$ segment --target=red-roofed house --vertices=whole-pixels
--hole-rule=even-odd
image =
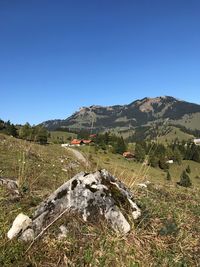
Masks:
[[[82,145],[84,143],[83,140],[74,139],[71,141],[71,145]]]
[[[123,158],[124,157],[128,159],[130,158],[134,158],[134,154],[133,154],[130,152],[124,152],[123,154]]]

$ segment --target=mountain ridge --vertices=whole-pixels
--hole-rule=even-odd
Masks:
[[[129,104],[108,106],[92,105],[88,107],[82,107],[66,119],[50,120],[43,122],[43,126],[44,126],[50,130],[54,130],[58,128],[83,129],[87,130],[92,128],[97,131],[113,129],[123,129],[123,130],[145,125],[153,121],[169,119],[171,123],[178,124],[185,126],[185,124],[188,120],[192,121],[192,117],[197,115],[197,119],[194,121],[198,121],[198,117],[200,120],[200,105],[175,98],[171,96],[161,96],[153,98],[147,97],[133,101]],[[194,126],[188,128],[200,129],[200,126],[195,122]]]

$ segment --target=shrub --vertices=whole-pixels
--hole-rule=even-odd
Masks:
[[[190,187],[192,185],[189,175],[185,172],[187,171],[183,171],[180,177],[180,181],[176,183],[179,185],[185,187]]]
[[[171,176],[169,172],[169,170],[167,173],[166,180],[170,181],[171,180]]]
[[[191,169],[189,165],[188,165],[186,169],[186,171],[189,175],[191,173]]]

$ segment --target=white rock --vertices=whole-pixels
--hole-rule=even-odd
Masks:
[[[10,230],[8,231],[7,236],[10,240],[11,239],[17,236],[20,232],[20,231],[24,231],[32,222],[32,221],[28,216],[23,214],[24,213],[20,213],[15,219]]]
[[[59,241],[60,240],[66,237],[68,232],[68,230],[65,225],[61,225],[59,228],[61,232],[58,236]]]
[[[138,183],[138,186],[142,188],[147,188],[147,184],[143,183]]]
[[[128,199],[129,203],[130,203],[132,208],[133,208],[132,215],[134,220],[135,218],[135,220],[138,219],[141,215],[141,211],[138,207],[136,203],[135,203],[130,199]]]
[[[82,172],[74,176],[74,177],[67,181],[56,190],[46,199],[40,203],[33,216],[32,224],[26,229],[27,225],[23,226],[23,220],[19,224],[17,232],[12,233],[12,227],[9,234],[8,233],[9,238],[16,236],[19,231],[23,240],[31,240],[33,236],[37,236],[47,224],[51,223],[58,215],[65,211],[70,211],[77,212],[83,217],[84,221],[90,220],[98,223],[98,216],[101,215],[99,219],[103,216],[109,222],[113,229],[124,234],[130,231],[130,225],[128,220],[127,222],[124,212],[131,212],[132,218],[137,219],[141,215],[141,211],[134,201],[134,197],[132,193],[123,183],[119,181],[105,170],[101,170],[90,174]],[[122,209],[118,203],[121,197],[126,204],[126,201],[130,209]],[[34,233],[28,229],[32,228]],[[27,230],[24,231],[23,228]]]
[[[29,228],[25,230],[20,237],[20,240],[22,240],[26,242],[33,241],[34,239],[34,233],[33,229]]]
[[[105,218],[109,221],[110,221],[112,226],[114,230],[118,231],[124,234],[128,233],[130,230],[130,225],[127,221],[124,216],[121,212],[118,207],[111,207],[105,214]]]

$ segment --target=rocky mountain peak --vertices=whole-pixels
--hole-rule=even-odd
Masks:
[[[137,103],[139,107],[140,111],[145,112],[153,112],[155,108],[155,107],[159,107],[164,104],[168,104],[168,105],[173,103],[178,100],[174,99],[176,98],[165,96],[159,96],[161,97],[157,97],[153,98],[147,97],[143,99]]]

